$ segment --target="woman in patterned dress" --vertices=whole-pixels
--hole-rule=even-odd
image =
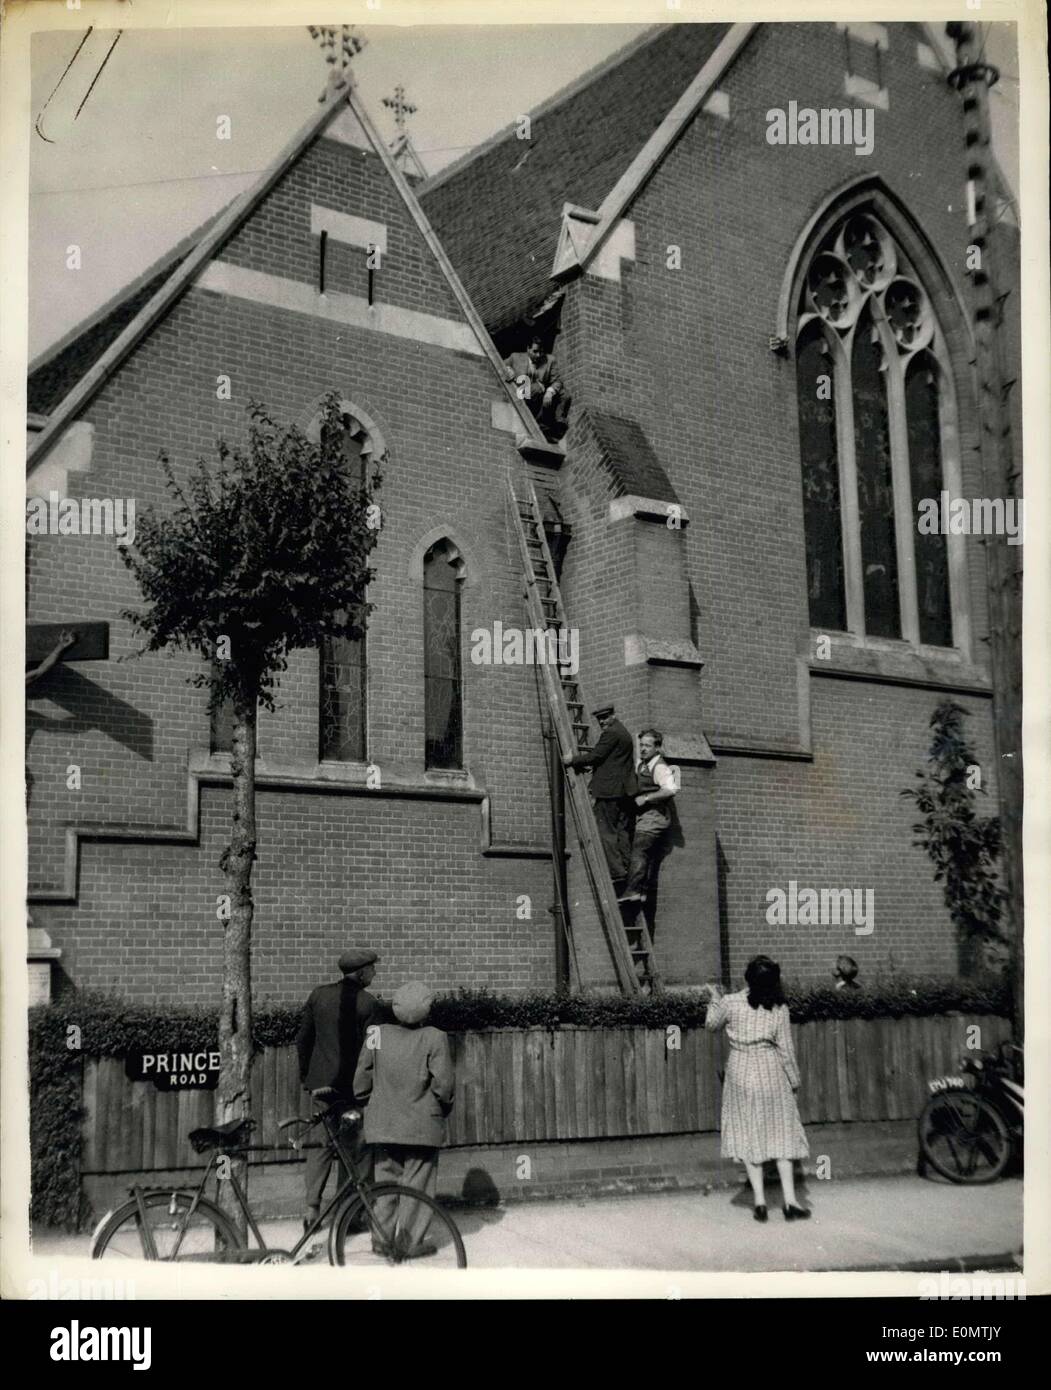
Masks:
[[[767,1221],[762,1167],[765,1161],[776,1160],[784,1199],[783,1212],[786,1220],[806,1219],[811,1213],[797,1205],[792,1160],[809,1156],[809,1145],[800,1120],[794,1094],[800,1082],[791,1036],[789,1014],[781,986],[779,965],[763,954],[750,961],[744,975],[749,989],[723,997],[717,986],[709,986],[710,999],[706,1019],[707,1029],[726,1028],[730,1050],[723,1091],[721,1130],[721,1156],[743,1162],[752,1188],[756,1221]]]

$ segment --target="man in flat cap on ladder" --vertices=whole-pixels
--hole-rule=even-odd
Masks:
[[[579,770],[592,769],[590,791],[597,828],[617,895],[622,892],[629,871],[634,819],[636,783],[634,764],[634,744],[630,733],[616,717],[614,707],[608,704],[598,706],[592,712],[602,732],[594,748],[563,760],[566,766]]]
[[[338,963],[343,979],[318,986],[306,1002],[296,1042],[302,1086],[311,1092],[315,1116],[338,1102],[350,1108],[357,1105],[353,1085],[359,1054],[367,1043],[369,1027],[391,1021],[391,1011],[366,990],[375,975],[376,952],[365,949],[351,949],[341,954]],[[319,1148],[308,1148],[305,1177],[306,1195],[305,1230],[318,1217],[330,1169],[337,1156],[325,1130],[317,1128],[323,1139]],[[359,1133],[346,1140],[363,1175],[371,1181],[373,1164]]]

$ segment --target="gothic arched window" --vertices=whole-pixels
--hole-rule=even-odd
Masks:
[[[461,590],[466,568],[459,551],[449,540],[441,540],[428,550],[423,562],[425,717],[425,766],[436,769],[459,768],[463,766],[461,628]]]
[[[367,755],[367,640],[365,635],[358,639],[328,638],[321,645],[319,668],[319,758],[325,761],[363,762]],[[362,488],[369,486],[370,468],[383,451],[369,426],[349,403],[344,403],[340,444],[356,485]],[[315,421],[319,436],[323,438],[323,427]]]
[[[927,296],[907,258],[880,220],[869,211],[854,211],[839,222],[815,246],[802,279],[796,318],[796,368],[810,623],[815,627],[939,646],[953,645],[952,598],[945,536],[918,533],[920,502],[939,498],[944,484],[943,425],[949,391],[946,348]]]

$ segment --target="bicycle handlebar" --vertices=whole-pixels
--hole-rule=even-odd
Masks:
[[[284,1130],[297,1125],[308,1131],[324,1121],[349,1122],[355,1126],[361,1123],[362,1117],[361,1111],[355,1107],[342,1104],[336,1104],[312,1117],[306,1118],[298,1116],[292,1116],[279,1123],[278,1130]],[[294,1139],[290,1141],[294,1146],[296,1141]]]

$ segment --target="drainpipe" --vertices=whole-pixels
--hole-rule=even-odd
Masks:
[[[568,914],[568,881],[566,865],[565,812],[565,774],[557,736],[553,727],[549,721],[545,736],[547,743],[551,805],[551,836],[554,900],[551,911],[554,922],[555,968],[555,987],[557,993],[568,992],[570,984],[568,933],[571,925]]]
[[[1001,353],[1003,295],[998,290],[996,276],[996,224],[991,205],[994,188],[989,169],[990,130],[988,89],[999,77],[995,68],[983,61],[977,28],[973,23],[955,22],[946,25],[947,35],[955,42],[957,66],[948,78],[962,98],[968,186],[969,238],[980,254],[980,263],[972,272],[978,399],[984,486],[988,498],[1016,499],[1020,492],[1020,469],[1014,459],[1007,395],[1012,384],[1004,381]],[[990,535],[985,540],[988,574],[990,648],[997,771],[1003,838],[1002,858],[1007,935],[1012,947],[1012,988],[1016,1040],[1022,1041],[1024,976],[1023,925],[1022,802],[1023,798],[1021,624],[1022,594],[1022,545],[1008,545],[1006,536]]]

